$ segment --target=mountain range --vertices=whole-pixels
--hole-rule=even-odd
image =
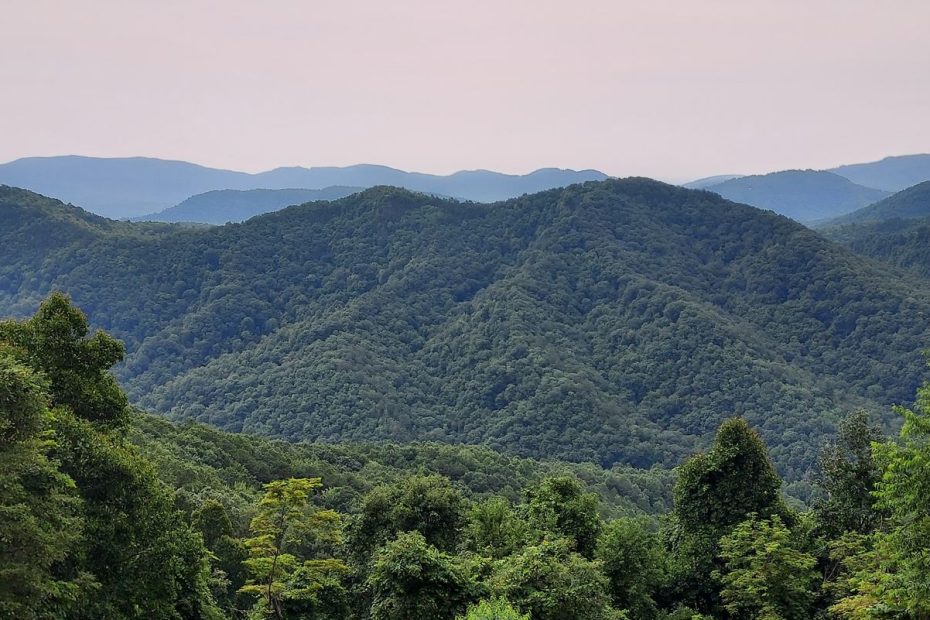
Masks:
[[[859,407],[883,413],[891,403],[908,401],[925,373],[922,351],[930,338],[930,294],[924,281],[854,253],[785,217],[728,201],[710,192],[688,190],[644,178],[584,183],[487,205],[455,201],[394,188],[376,187],[338,200],[291,207],[237,224],[203,228],[111,221],[25,190],[2,188],[0,203],[0,315],[25,316],[53,289],[66,291],[95,323],[125,340],[129,354],[117,373],[137,405],[176,419],[193,419],[223,428],[292,439],[435,441],[484,444],[514,454],[637,466],[672,465],[705,442],[723,418],[741,414],[762,431],[782,472],[795,481],[804,475],[840,413]]]
[[[131,219],[140,221],[217,224],[240,222],[260,214],[278,210],[287,206],[317,201],[338,199],[362,190],[362,188],[332,186],[318,190],[302,189],[291,189],[215,190],[190,197],[179,204],[159,212]]]
[[[285,167],[255,174],[210,168],[186,162],[139,157],[127,158],[100,158],[77,156],[23,158],[0,165],[0,183],[24,188],[84,207],[94,213],[112,218],[129,218],[147,215],[172,207],[194,195],[221,189],[247,190],[252,189],[321,189],[333,186],[356,187],[390,185],[422,192],[484,202],[499,200],[583,181],[604,179],[608,176],[595,170],[578,171],[550,168],[540,169],[525,175],[513,175],[484,170],[461,171],[447,176],[408,172],[384,166],[362,165],[343,167]]]
[[[708,190],[734,201],[774,211],[803,223],[810,223],[848,213],[887,197],[889,192],[858,185],[845,178],[831,172],[808,170],[791,170],[762,175],[743,176],[704,187]]]

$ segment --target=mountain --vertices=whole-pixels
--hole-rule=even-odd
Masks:
[[[192,195],[215,189],[248,187],[249,175],[238,172],[208,168],[187,162],[162,160],[138,157],[128,158],[96,158],[75,156],[24,158],[0,165],[0,183],[25,188],[72,203],[82,205],[95,213],[113,218],[131,217],[153,212],[169,207]]]
[[[725,175],[718,175],[701,178],[684,184],[681,186],[691,189],[705,189],[711,186],[719,184],[728,181],[740,178],[745,175]]]
[[[930,182],[924,182],[897,193],[877,203],[841,217],[823,223],[818,229],[825,236],[843,244],[858,253],[910,271],[924,277],[930,277]]]
[[[269,190],[265,189],[243,190],[215,190],[190,197],[179,204],[164,211],[132,219],[140,221],[175,222],[191,222],[211,224],[223,224],[231,222],[241,222],[254,216],[280,209],[287,206],[316,201],[338,199],[359,191],[363,188],[343,187],[334,186],[319,190],[293,189]]]
[[[922,351],[930,340],[930,297],[925,284],[853,253],[784,217],[727,201],[710,192],[687,190],[643,178],[586,183],[487,205],[446,200],[394,188],[374,188],[339,200],[291,207],[238,224],[201,228],[103,221],[54,201],[8,188],[0,192],[0,208],[32,217],[0,217],[0,315],[25,316],[50,289],[65,290],[98,326],[125,340],[128,354],[117,373],[136,404],[175,419],[192,419],[233,431],[318,441],[423,440],[486,445],[512,454],[635,466],[674,465],[705,442],[722,419],[742,414],[766,436],[781,471],[795,481],[806,474],[839,413],[858,407],[884,412],[891,402],[908,402],[925,373]],[[40,228],[53,240],[40,251],[21,253]]]
[[[822,223],[821,227],[825,228],[853,224],[859,224],[881,222],[891,220],[906,220],[930,217],[930,181],[926,181],[896,193],[880,201],[853,212]]]
[[[829,170],[858,184],[893,192],[897,192],[922,182],[930,180],[930,154],[916,154],[911,155],[888,157],[875,162],[845,165]]]
[[[82,206],[95,213],[113,218],[132,218],[147,215],[169,208],[194,195],[214,190],[285,189],[294,188],[321,189],[333,186],[356,187],[391,185],[422,192],[485,202],[499,200],[589,180],[604,180],[606,175],[593,169],[580,171],[546,168],[524,175],[513,175],[483,170],[463,171],[447,176],[407,172],[384,166],[362,165],[344,167],[280,168],[255,174],[209,168],[186,162],[137,157],[129,158],[99,158],[76,156],[24,158],[0,165],[0,183],[24,188]]]
[[[810,223],[844,214],[875,202],[887,196],[887,192],[857,185],[844,178],[832,173],[812,170],[791,170],[761,175],[744,176],[704,188],[733,201],[751,205],[763,209],[771,210],[801,222]]]

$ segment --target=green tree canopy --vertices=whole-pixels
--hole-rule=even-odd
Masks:
[[[367,584],[372,593],[371,620],[441,620],[454,618],[465,610],[468,603],[476,598],[479,592],[468,570],[452,557],[429,544],[421,533],[414,531],[401,533],[377,552]]]
[[[538,531],[549,532],[566,538],[572,542],[575,550],[588,559],[593,558],[602,523],[598,513],[598,500],[595,494],[585,492],[578,480],[569,476],[556,476],[545,479],[538,485],[528,490],[527,512],[529,525]]]
[[[762,520],[753,515],[720,540],[720,554],[725,567],[714,575],[724,584],[721,594],[726,609],[734,620],[806,620],[812,617],[811,606],[818,576],[815,558],[797,547],[796,539],[777,514]]]

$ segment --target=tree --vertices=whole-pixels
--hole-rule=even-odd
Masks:
[[[0,322],[0,346],[47,381],[49,409],[48,423],[56,441],[46,443],[49,459],[57,463],[59,472],[71,480],[79,500],[81,537],[76,550],[61,561],[60,573],[67,576],[75,607],[86,617],[175,617],[187,619],[210,617],[217,612],[209,591],[207,558],[201,537],[184,522],[183,515],[175,509],[171,492],[160,482],[151,467],[126,440],[124,432],[129,413],[125,397],[108,370],[122,355],[122,344],[102,332],[89,337],[86,317],[61,294],[54,294],[44,301],[32,320]],[[61,532],[61,539],[68,539],[72,532]]]
[[[423,535],[427,543],[447,552],[456,548],[467,519],[468,503],[460,492],[447,478],[438,475],[416,476],[407,477],[399,484],[376,487],[366,495],[360,514],[353,523],[350,534],[350,544],[357,563],[361,565],[369,560],[373,551],[400,532],[416,531]]]
[[[872,455],[872,444],[881,440],[881,434],[878,428],[870,424],[866,412],[860,411],[849,416],[839,424],[837,440],[823,448],[819,459],[820,473],[818,481],[826,496],[814,504],[820,529],[830,538],[835,538],[846,532],[870,533],[876,528],[883,514],[874,507],[875,500],[874,491],[881,478],[881,471]]]
[[[400,534],[377,552],[367,584],[372,593],[373,600],[370,612],[372,620],[436,620],[451,619],[465,610],[468,603],[475,598],[478,590],[466,567],[457,564],[454,558],[428,544],[424,536],[417,531]]]
[[[211,554],[210,562],[212,567],[211,588],[217,601],[227,609],[232,608],[234,604],[233,597],[245,583],[246,573],[243,563],[248,557],[248,552],[242,541],[234,536],[232,523],[224,506],[214,499],[207,499],[192,515],[192,524],[203,536],[204,544]]]
[[[491,599],[483,599],[476,604],[469,607],[468,611],[464,616],[460,616],[457,620],[531,620],[530,614],[522,614],[518,611],[507,601],[501,598],[495,598]]]
[[[82,499],[84,530],[83,544],[71,571],[91,573],[98,584],[84,592],[81,607],[88,617],[167,617],[198,618],[215,614],[214,604],[209,591],[209,567],[201,535],[187,524],[182,513],[175,509],[172,492],[160,482],[151,466],[118,434],[101,432],[95,423],[76,417],[66,410],[53,410],[53,427],[57,440],[52,455],[60,462],[62,471],[72,478]]]
[[[588,560],[572,550],[572,543],[567,538],[542,541],[500,561],[493,577],[493,589],[535,620],[602,620],[611,616],[608,593],[608,582],[601,570],[600,563]]]
[[[877,589],[877,597],[885,607],[907,614],[914,618],[930,618],[930,503],[927,499],[930,495],[930,384],[925,384],[918,391],[914,409],[896,407],[896,411],[905,418],[898,441],[875,445],[875,458],[884,473],[876,488],[877,508],[888,512],[889,528],[876,536],[876,548],[881,559],[881,580]]]
[[[545,479],[536,487],[528,490],[527,514],[530,527],[541,532],[548,532],[565,537],[572,542],[575,550],[583,556],[589,559],[593,558],[602,524],[597,509],[597,496],[592,493],[586,493],[578,480],[569,476],[558,476]]]
[[[811,617],[811,606],[814,586],[818,577],[815,558],[796,547],[792,533],[777,514],[762,520],[753,515],[720,540],[720,555],[724,563],[724,569],[715,572],[715,577],[723,583],[721,595],[726,609],[734,619],[759,620],[805,620]]]
[[[8,321],[0,322],[0,341],[6,341],[24,351],[26,363],[49,378],[49,391],[52,406],[65,406],[80,418],[114,427],[126,426],[129,419],[128,399],[108,370],[123,358],[124,350],[122,343],[104,332],[97,332],[88,338],[89,327],[85,316],[64,294],[55,292],[43,301],[35,315],[24,322]]]
[[[311,493],[322,486],[320,478],[291,478],[287,480],[275,481],[264,485],[265,492],[259,503],[257,512],[250,524],[251,537],[244,541],[251,555],[245,562],[252,578],[241,588],[242,592],[260,597],[260,610],[264,617],[285,618],[285,601],[301,598],[312,598],[316,591],[328,585],[328,579],[346,568],[336,559],[316,560],[304,560],[294,555],[293,550],[304,542],[305,538],[317,536],[331,538],[338,535],[340,520],[338,514],[330,510],[308,510]]]
[[[722,533],[743,520],[751,513],[767,516],[787,512],[778,493],[782,483],[768,456],[766,446],[756,432],[742,418],[733,418],[724,422],[718,430],[712,448],[705,454],[698,454],[690,458],[681,466],[674,491],[674,512],[679,526],[686,531],[701,531],[709,527]]]
[[[61,569],[66,558],[76,552],[81,533],[80,508],[73,481],[59,470],[47,455],[54,442],[48,432],[47,388],[31,369],[16,361],[0,343],[0,617],[23,618],[47,616],[54,609],[66,608],[77,594],[78,586]]]
[[[495,558],[499,558],[509,555],[515,551],[527,535],[527,526],[518,516],[506,498],[494,496],[473,506],[469,515],[465,536],[470,550]]]
[[[656,533],[650,531],[642,521],[628,518],[615,520],[608,523],[599,541],[596,555],[609,582],[608,588],[613,606],[627,611],[632,618],[647,620],[659,617],[659,610],[652,596],[661,583],[663,572],[661,549]]]
[[[779,514],[783,520],[793,520],[779,495],[781,481],[774,469],[761,438],[739,417],[723,422],[708,453],[695,454],[681,466],[675,487],[670,542],[674,555],[671,565],[673,589],[669,596],[713,616],[720,603],[718,585],[713,578],[714,571],[719,569],[718,552],[720,539],[751,514],[757,514],[764,518]]]

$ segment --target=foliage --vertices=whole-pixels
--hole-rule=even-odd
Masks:
[[[888,606],[917,618],[930,616],[930,504],[927,500],[930,495],[930,383],[918,390],[915,406],[911,409],[898,406],[897,411],[905,418],[900,434],[900,443],[890,442],[876,446],[876,459],[882,468],[883,474],[876,491],[878,507],[889,512],[890,527],[879,538],[878,549],[884,548],[885,560],[881,563],[884,578],[879,591],[881,600]]]
[[[704,611],[715,612],[719,604],[719,591],[712,575],[719,567],[719,540],[751,514],[758,514],[765,518],[776,514],[789,515],[779,493],[781,482],[769,458],[764,444],[756,432],[742,419],[734,418],[721,424],[710,451],[693,456],[680,467],[674,493],[675,503],[672,515],[674,527],[670,530],[671,546],[675,556],[671,567],[674,586],[682,600]]]
[[[32,369],[18,362],[0,344],[0,617],[21,618],[42,617],[73,602],[79,579],[62,573],[61,567],[77,550],[81,537],[80,507],[74,489],[74,481],[60,471],[48,457],[49,450],[54,446],[54,439],[48,431],[47,387]]]
[[[597,558],[602,564],[602,569],[609,582],[608,588],[613,606],[618,609],[626,610],[631,617],[640,620],[649,620],[661,617],[659,609],[654,599],[654,594],[662,583],[664,576],[663,550],[657,533],[645,522],[639,519],[621,518],[608,523],[598,542]]]
[[[464,616],[460,616],[458,620],[531,620],[529,614],[522,614],[514,608],[505,599],[497,598],[492,599],[483,599],[476,604],[469,607],[468,611]]]
[[[829,444],[822,450],[819,462],[820,470],[819,485],[825,493],[825,497],[814,503],[818,521],[832,539],[847,532],[871,533],[878,525],[883,513],[875,509],[874,491],[881,477],[881,471],[873,457],[871,445],[882,438],[878,428],[870,424],[867,413],[860,411],[844,419],[838,427],[837,440]]]
[[[805,620],[810,618],[817,574],[815,570],[816,558],[797,547],[796,539],[777,514],[760,520],[754,513],[748,518],[720,540],[720,554],[725,567],[715,574],[723,586],[721,593],[725,608],[733,619],[786,620]]]
[[[920,313],[930,312],[930,296],[923,287],[844,250],[784,218],[725,201],[708,192],[688,191],[641,178],[575,185],[490,206],[460,203],[388,188],[375,188],[334,202],[290,208],[240,224],[203,229],[111,222],[21,190],[0,191],[0,314],[30,314],[50,289],[66,291],[103,327],[126,342],[126,362],[116,369],[134,403],[181,420],[195,419],[230,430],[317,441],[434,441],[480,444],[526,456],[640,466],[673,466],[706,443],[710,431],[727,417],[740,414],[760,430],[783,476],[801,480],[841,412],[860,406],[874,410],[909,398],[922,376],[921,350],[930,332]]]
[[[530,527],[539,532],[549,532],[555,535],[565,537],[573,543],[573,549],[588,559],[592,559],[602,525],[598,512],[596,494],[585,493],[579,482],[573,478],[564,476],[545,479],[538,486],[530,490],[527,505],[527,516]]]
[[[474,504],[468,517],[465,536],[466,545],[471,551],[495,558],[500,558],[514,553],[525,541],[530,529],[527,523],[513,508],[507,498],[496,496]]]
[[[522,551],[499,562],[492,580],[492,589],[510,601],[521,611],[529,614],[535,620],[594,620],[611,617],[607,587],[607,580],[601,571],[599,563],[588,560],[572,550],[570,541],[564,539],[546,539],[538,544],[525,547]]]
[[[11,463],[10,498],[18,526],[10,529],[17,546],[31,541],[37,556],[33,570],[40,572],[58,563],[35,604],[42,606],[57,598],[69,599],[53,610],[59,617],[168,618],[213,618],[216,610],[208,589],[207,563],[201,537],[194,532],[175,508],[170,490],[159,482],[152,469],[125,440],[122,429],[128,418],[127,400],[107,370],[123,352],[121,344],[101,332],[88,339],[86,318],[61,295],[53,295],[43,303],[35,317],[22,323],[8,321],[0,324],[0,348],[8,391],[3,403],[4,415],[12,424],[0,424],[7,437],[26,449],[30,433],[47,429],[54,440],[34,443],[27,449],[32,462],[18,482],[17,462],[22,463],[23,453]],[[24,491],[34,484],[28,504],[15,506]],[[41,515],[28,516],[29,503],[48,510]],[[10,584],[16,588],[14,562]],[[45,402],[54,406],[46,417]],[[67,528],[54,534],[46,528]],[[64,493],[76,501],[62,502]]]
[[[414,531],[401,533],[377,552],[367,586],[372,590],[373,602],[371,608],[371,620],[434,620],[451,619],[464,610],[467,604],[478,592],[467,570],[451,556],[428,544],[421,533]]]
[[[339,517],[335,512],[328,510],[307,511],[311,492],[323,485],[319,478],[293,478],[265,484],[265,494],[259,502],[257,513],[250,523],[251,537],[243,542],[250,556],[244,563],[252,577],[240,591],[260,597],[262,615],[285,619],[284,602],[314,597],[321,586],[318,573],[327,574],[344,570],[344,565],[333,559],[301,562],[294,551],[309,537],[335,538],[339,535]],[[300,587],[294,589],[295,576],[299,569],[305,574],[299,579]]]
[[[125,395],[108,371],[112,366],[122,360],[124,351],[122,343],[102,331],[88,337],[89,326],[86,317],[62,293],[52,293],[40,306],[35,316],[24,322],[6,321],[0,323],[0,339],[24,351],[26,363],[50,378],[49,391],[53,405],[67,407],[78,417],[112,426],[123,426],[128,420],[128,403]]]

